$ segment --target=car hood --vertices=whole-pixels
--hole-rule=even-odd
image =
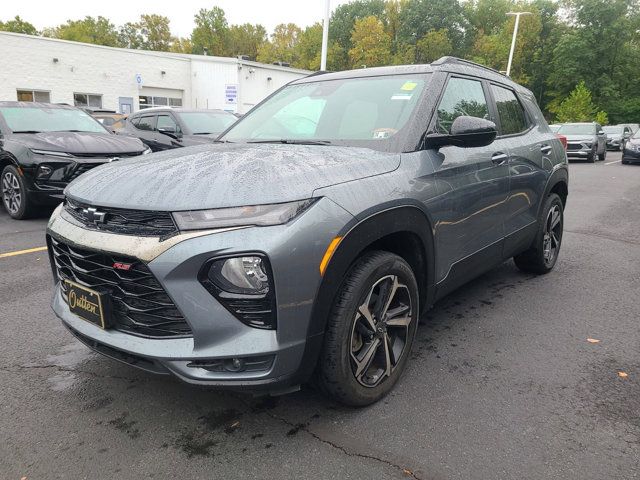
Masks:
[[[400,163],[400,155],[380,152],[369,149],[352,147],[254,144],[217,144],[181,148],[106,164],[91,170],[70,184],[64,192],[72,199],[92,205],[147,210],[178,211],[285,202],[310,198],[316,189],[371,176],[379,175],[397,169]]]
[[[621,134],[607,134],[607,138],[610,140],[621,140],[622,136]]]
[[[595,137],[594,135],[575,135],[561,134],[567,137],[568,142],[589,141],[593,142]]]
[[[74,154],[116,154],[140,152],[146,149],[140,140],[135,138],[120,136],[108,133],[74,132],[44,132],[35,134],[13,134],[12,139],[30,148],[44,150]]]

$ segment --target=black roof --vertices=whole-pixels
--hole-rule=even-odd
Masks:
[[[476,76],[484,78],[505,84],[510,85],[515,88],[526,90],[508,77],[494,69],[469,61],[454,57],[449,56],[445,56],[430,64],[408,65],[377,67],[335,72],[316,72],[306,77],[290,82],[293,84],[297,84],[328,80],[394,75],[430,73],[439,71],[464,74]]]

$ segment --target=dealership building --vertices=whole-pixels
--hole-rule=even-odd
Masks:
[[[268,95],[286,83],[312,73],[279,65],[264,64],[243,59],[146,51],[108,47],[12,33],[0,32],[0,56],[3,65],[0,71],[0,101],[6,100],[37,101],[68,104],[96,109],[104,109],[127,113],[155,106],[220,109],[243,114]]]

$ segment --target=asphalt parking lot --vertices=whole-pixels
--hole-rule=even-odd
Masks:
[[[310,389],[278,398],[257,398],[196,388],[169,378],[153,376],[94,354],[72,338],[49,309],[53,280],[45,251],[8,256],[1,255],[44,246],[45,218],[16,223],[0,210],[0,479],[69,479],[218,478],[375,479],[408,478],[431,479],[627,479],[640,477],[640,165],[620,165],[620,154],[610,152],[606,163],[573,163],[563,245],[558,267],[544,278],[521,274],[510,261],[439,302],[422,320],[411,363],[401,382],[385,400],[364,410],[348,409],[332,403]]]

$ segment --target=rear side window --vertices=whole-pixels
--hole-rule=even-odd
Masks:
[[[496,85],[491,85],[492,93],[495,99],[497,109],[500,121],[502,135],[510,135],[523,132],[529,128],[529,122],[521,104],[513,91]]]
[[[451,78],[448,83],[437,111],[437,118],[436,131],[439,133],[448,134],[455,119],[461,116],[468,116],[486,119],[489,119],[489,109],[482,85],[480,81],[462,78]]]

